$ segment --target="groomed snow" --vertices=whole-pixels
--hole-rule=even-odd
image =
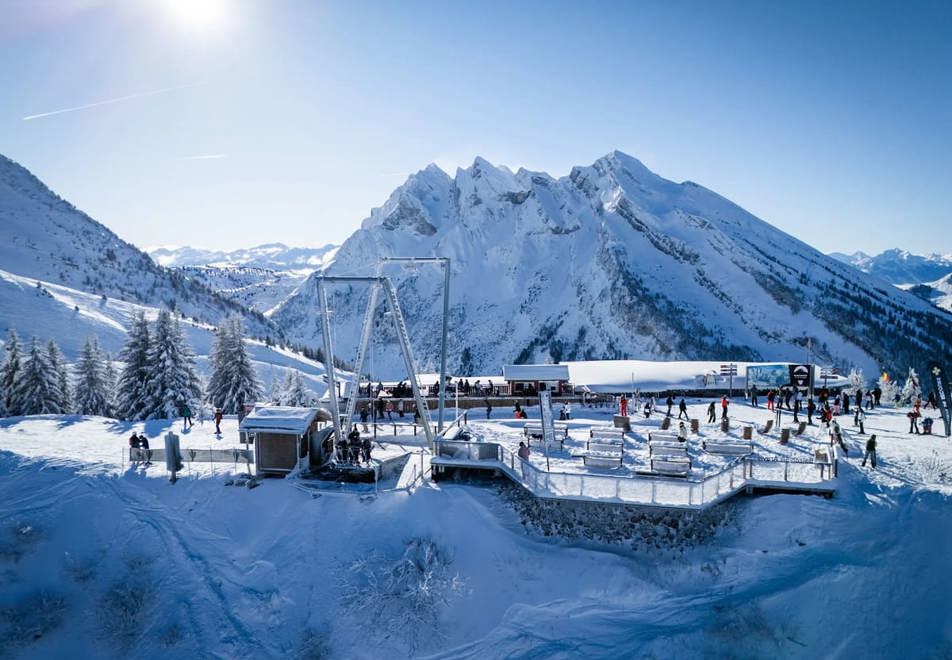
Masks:
[[[254,490],[224,485],[231,466],[196,471],[171,486],[160,467],[133,470],[120,462],[127,435],[144,427],[97,418],[49,417],[0,420],[0,657],[316,657],[379,658],[425,656],[453,658],[526,657],[741,657],[830,658],[943,657],[952,652],[952,569],[952,445],[946,437],[907,435],[903,410],[870,414],[867,429],[879,434],[880,464],[876,471],[861,468],[855,451],[841,463],[841,489],[834,499],[786,495],[737,500],[715,539],[692,547],[633,547],[541,537],[525,529],[503,495],[485,486],[447,482],[373,496],[305,494],[289,480],[270,479]],[[412,587],[419,567],[430,567],[431,590],[392,590],[373,581],[384,574]],[[182,446],[206,446],[216,441],[208,420],[183,437]],[[180,422],[150,422],[144,430],[155,439]],[[236,421],[226,418],[222,445],[237,443]],[[735,407],[735,416],[763,420],[767,413]],[[487,424],[506,427],[507,410]],[[581,423],[588,410],[575,407],[572,415]],[[589,418],[602,425],[604,411]]]

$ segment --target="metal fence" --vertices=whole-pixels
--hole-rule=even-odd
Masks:
[[[543,470],[520,458],[507,447],[494,443],[480,443],[438,440],[435,452],[437,456],[458,460],[489,462],[539,497],[616,501],[634,504],[680,508],[704,508],[729,497],[748,486],[770,484],[819,484],[830,479],[826,475],[835,476],[835,459],[830,463],[818,463],[794,459],[781,459],[774,461],[763,461],[750,457],[737,457],[717,472],[696,480],[655,476],[618,476],[583,473],[554,472]]]
[[[219,449],[210,448],[206,449],[182,448],[181,453],[183,461],[187,464],[206,463],[210,464],[221,463],[232,463],[237,467],[238,462],[243,462],[249,469],[254,460],[254,451],[250,449],[235,448]],[[128,461],[131,463],[166,462],[166,452],[164,448],[151,449],[135,448],[128,448]]]

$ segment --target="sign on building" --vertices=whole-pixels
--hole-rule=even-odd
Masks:
[[[789,365],[789,373],[790,383],[798,389],[808,389],[812,387],[813,371],[811,365],[803,364]]]

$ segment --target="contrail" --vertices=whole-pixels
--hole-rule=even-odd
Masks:
[[[60,114],[73,112],[121,102],[134,99],[157,95],[190,87],[197,85],[198,83],[195,84],[164,88],[132,94],[120,97],[95,102],[79,106],[67,108],[25,116],[21,120],[28,121]]]

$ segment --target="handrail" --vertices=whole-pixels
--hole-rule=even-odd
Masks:
[[[814,470],[804,474],[801,465],[827,465],[793,459],[785,461],[763,462],[748,456],[740,456],[732,460],[720,470],[695,481],[659,476],[622,477],[587,473],[547,471],[519,458],[508,448],[498,443],[475,443],[467,441],[437,440],[434,455],[440,457],[442,445],[467,448],[468,460],[486,461],[493,460],[479,457],[482,452],[472,450],[481,447],[496,445],[496,463],[512,478],[538,496],[545,497],[581,499],[611,499],[633,503],[682,508],[703,508],[731,495],[754,483],[789,481],[792,465],[800,483],[821,483],[828,480],[821,475],[817,479]],[[755,479],[754,464],[760,464],[760,475]],[[831,468],[830,477],[835,476],[835,470]]]
[[[461,414],[460,412],[457,417],[445,427],[443,431],[438,434],[438,437],[445,438],[446,434],[455,426],[460,427],[464,424],[468,423],[468,410],[464,410]],[[462,419],[462,424],[460,423]]]

